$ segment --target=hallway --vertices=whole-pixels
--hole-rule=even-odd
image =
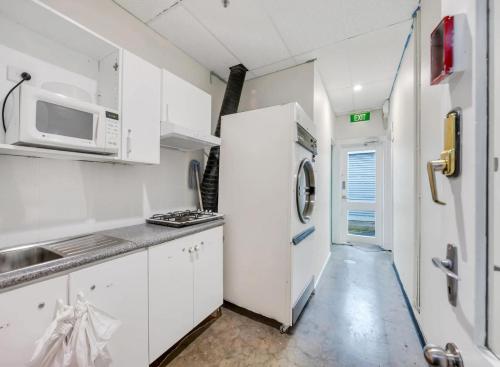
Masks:
[[[175,359],[170,363],[168,367],[227,366],[276,366],[291,367],[295,366],[314,367],[324,366],[345,367],[386,367],[425,366],[422,356],[421,347],[393,269],[391,253],[382,251],[372,247],[356,247],[333,245],[330,260],[315,294],[311,299],[296,327],[287,335],[281,335],[278,330],[225,309],[221,317]]]

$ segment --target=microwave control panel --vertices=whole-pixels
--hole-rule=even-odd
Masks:
[[[120,130],[121,132],[120,125],[119,114],[111,111],[105,111],[106,121],[106,146],[114,150],[119,148],[120,141]]]

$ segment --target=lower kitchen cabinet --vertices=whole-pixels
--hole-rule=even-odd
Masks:
[[[145,367],[149,365],[148,350],[148,307],[147,250],[139,253],[126,256],[70,273],[69,278],[69,291],[70,301],[74,304],[78,293],[83,292],[86,298],[97,307],[112,316],[120,320],[122,324],[112,337],[109,346],[109,350],[113,360],[112,366],[121,367]]]
[[[149,328],[150,362],[154,361],[196,326],[200,322],[222,305],[223,301],[223,287],[222,268],[223,264],[222,239],[222,226],[175,240],[149,249]]]
[[[195,235],[194,242],[198,249],[195,253],[194,280],[194,325],[198,324],[211,314],[215,310],[223,304],[223,248],[222,227],[218,227]]]
[[[67,276],[62,276],[0,294],[0,367],[18,367],[25,366],[32,356],[35,349],[35,343],[44,333],[53,320],[55,314],[57,302],[60,298],[65,304],[68,298],[67,289]]]

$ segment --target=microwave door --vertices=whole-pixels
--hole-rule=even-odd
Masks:
[[[100,132],[100,121],[103,109],[99,106],[42,90],[29,90],[23,96],[21,102],[20,136],[21,144],[25,144],[60,149],[79,151],[100,152],[105,144],[101,141],[103,136]]]

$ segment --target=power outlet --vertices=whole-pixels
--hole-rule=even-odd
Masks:
[[[23,72],[27,72],[29,70],[24,69],[14,66],[9,65],[8,67],[7,65],[7,80],[8,80],[15,83],[19,82],[22,78],[21,79],[21,75]]]

